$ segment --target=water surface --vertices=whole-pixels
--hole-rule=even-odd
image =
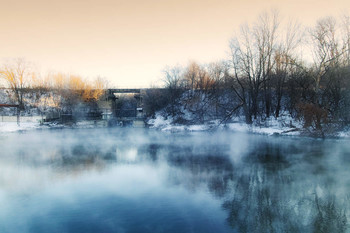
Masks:
[[[348,227],[350,179],[350,145],[347,140],[318,140],[302,138],[272,137],[225,132],[175,133],[167,133],[150,130],[120,129],[86,129],[75,130],[41,131],[0,135],[0,232],[350,232]]]

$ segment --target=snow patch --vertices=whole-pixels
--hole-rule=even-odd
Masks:
[[[338,137],[345,138],[349,138],[350,136],[350,129],[348,130],[344,130],[338,133]]]
[[[39,123],[31,122],[21,122],[19,126],[17,123],[18,122],[0,122],[0,132],[4,133],[11,132],[22,131],[27,130],[31,130],[36,129],[40,127]]]
[[[166,120],[161,114],[156,114],[155,118],[148,121],[150,128],[154,128],[163,131],[177,132],[184,131],[204,131],[212,129],[227,129],[235,132],[248,133],[252,133],[268,135],[276,135],[280,134],[287,135],[298,135],[300,134],[298,129],[303,125],[299,122],[295,121],[292,117],[288,116],[282,116],[277,119],[273,117],[268,118],[263,121],[255,122],[251,125],[246,124],[241,120],[237,122],[230,123],[224,124],[220,124],[220,120],[215,120],[211,121],[206,124],[182,125],[172,124],[172,118],[168,117]]]
[[[150,119],[148,122],[148,123],[150,126],[150,128],[165,128],[171,124],[172,120],[169,116],[166,120],[162,115],[158,114],[156,114],[155,118],[154,119]]]

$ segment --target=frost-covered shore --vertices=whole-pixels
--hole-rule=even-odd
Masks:
[[[278,120],[272,117],[262,122],[256,122],[251,125],[246,124],[242,119],[238,119],[229,123],[223,123],[218,120],[214,121],[211,121],[206,124],[192,124],[188,125],[172,124],[173,119],[170,117],[166,118],[157,113],[156,118],[148,120],[148,127],[163,131],[177,132],[186,131],[197,131],[222,130],[229,130],[233,132],[250,133],[260,134],[267,135],[277,135],[298,136],[305,135],[305,131],[302,126],[302,122],[294,120],[290,117],[287,116],[281,117]],[[346,138],[350,137],[350,130],[343,130],[337,133],[332,137]]]
[[[0,122],[0,134],[3,133],[7,133],[18,132],[34,130],[54,129],[69,128],[99,128],[104,127],[106,126],[105,122],[99,121],[98,122],[92,121],[81,121],[74,124],[68,125],[59,124],[55,123],[40,124],[39,122],[20,122],[20,125],[17,124],[17,122]]]
[[[147,120],[147,124],[149,128],[167,132],[192,132],[201,131],[224,130],[228,130],[234,132],[259,134],[271,136],[277,135],[298,136],[305,136],[303,127],[301,122],[296,121],[289,117],[282,117],[277,120],[273,117],[262,122],[256,123],[249,125],[238,119],[229,123],[223,123],[218,120],[210,121],[205,124],[189,124],[187,125],[173,124],[173,119],[164,117],[157,113],[156,118]],[[9,133],[22,131],[37,130],[61,128],[96,128],[107,127],[107,122],[81,121],[71,125],[64,125],[52,123],[50,124],[41,124],[37,122],[21,122],[19,126],[16,122],[0,122],[0,133],[4,134]],[[336,133],[333,137],[346,138],[350,138],[350,129],[344,130]]]
[[[0,132],[3,133],[7,133],[19,131],[23,131],[37,129],[40,127],[41,127],[39,123],[33,122],[21,122],[19,126],[17,123],[18,122],[0,122]]]
[[[286,124],[287,119],[281,120],[276,120],[272,118],[262,123],[249,125],[240,120],[235,121],[228,123],[223,123],[218,120],[214,121],[211,121],[206,124],[179,125],[172,124],[172,119],[170,118],[165,119],[162,115],[157,114],[155,118],[148,121],[150,128],[158,129],[164,131],[170,131],[174,132],[179,131],[204,131],[216,129],[223,129],[230,130],[236,132],[242,132],[262,134],[271,135],[281,134],[290,135],[299,135],[299,128],[301,127],[299,122],[293,122],[289,120],[289,125]]]

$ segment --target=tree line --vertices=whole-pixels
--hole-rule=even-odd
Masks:
[[[222,123],[229,121],[236,117],[242,117],[248,125],[273,117],[278,118],[282,115],[288,115],[303,122],[305,129],[323,134],[338,130],[349,125],[350,119],[350,20],[350,16],[332,17],[325,17],[318,20],[313,27],[306,28],[295,21],[284,22],[276,11],[262,13],[253,23],[241,25],[240,29],[230,41],[229,48],[230,56],[222,61],[205,64],[200,64],[194,61],[189,63],[186,67],[179,66],[167,67],[164,71],[164,87],[147,89],[143,99],[145,111],[150,118],[158,112],[173,119],[173,123],[203,123],[218,119]],[[51,110],[72,112],[79,105],[94,106],[106,87],[106,81],[100,78],[90,81],[80,76],[61,73],[54,73],[43,76],[33,71],[31,66],[20,58],[0,67],[0,81],[5,85],[10,101],[19,105],[19,110],[24,111],[26,106],[35,107],[41,112]]]
[[[283,113],[302,120],[305,128],[324,133],[328,130],[342,127],[349,124],[350,96],[349,90],[350,84],[350,16],[320,18],[312,28],[306,28],[294,21],[283,23],[277,11],[272,11],[261,14],[254,23],[241,25],[240,30],[230,41],[230,58],[220,62],[202,65],[192,61],[186,68],[178,66],[166,68],[164,72],[164,85],[167,91],[154,90],[148,95],[149,111],[152,114],[163,108],[164,114],[174,117],[174,122],[189,121],[203,122],[213,119],[220,119],[224,121],[231,119],[235,115],[243,116],[247,124],[271,117],[277,118]]]
[[[3,85],[7,95],[6,102],[10,103],[17,104],[19,112],[24,112],[34,108],[38,110],[42,115],[48,112],[71,112],[79,106],[85,105],[90,107],[96,105],[97,100],[103,95],[106,87],[106,81],[103,79],[98,77],[93,80],[89,80],[77,75],[66,74],[57,72],[58,73],[51,73],[43,76],[33,70],[33,66],[31,65],[23,59],[12,59],[9,63],[1,65],[0,72],[0,80]]]

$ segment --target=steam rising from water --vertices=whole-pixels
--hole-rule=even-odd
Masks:
[[[42,131],[17,134],[1,135],[0,174],[0,232],[170,232],[229,232],[233,230],[239,232],[345,232],[348,228],[348,208],[350,181],[348,168],[350,164],[350,145],[345,141],[322,141],[309,139],[279,138],[223,132],[209,133],[189,133],[175,134],[146,130],[122,129],[90,129],[84,130]]]

